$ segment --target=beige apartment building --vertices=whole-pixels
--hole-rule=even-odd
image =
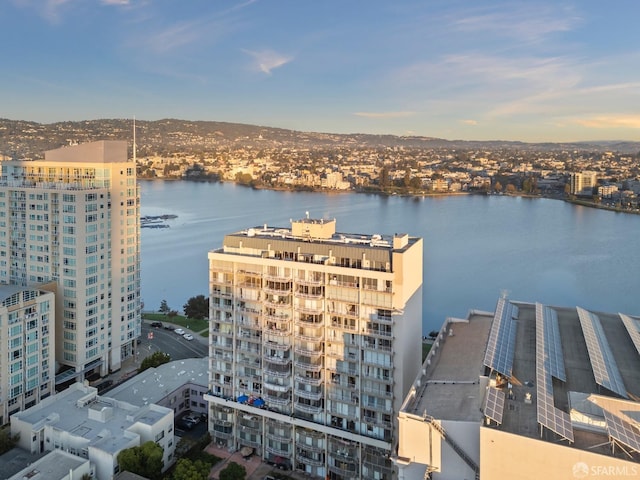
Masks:
[[[55,300],[54,293],[46,289],[55,289],[55,285],[42,286],[45,288],[11,285],[0,285],[0,426],[8,423],[10,415],[34,405],[54,393],[55,361]]]
[[[56,306],[55,356],[61,370],[56,377],[56,385],[93,372],[103,374],[120,368],[123,359],[133,354],[136,339],[140,333],[140,250],[139,193],[134,162],[128,160],[126,141],[99,141],[91,143],[66,147],[46,152],[44,160],[30,161],[1,161],[0,194],[0,283],[25,286],[31,286],[50,281],[57,281]]]
[[[626,314],[595,312],[582,308],[554,307],[537,303],[515,302],[501,297],[494,312],[471,311],[466,319],[449,318],[443,326],[399,414],[399,441],[396,462],[399,467],[399,478],[405,480],[502,479],[640,479],[640,319]]]
[[[226,235],[222,248],[209,252],[210,312],[210,392],[204,397],[209,403],[209,429],[216,444],[255,453],[274,465],[329,479],[394,479],[392,449],[397,440],[397,412],[419,369],[421,360],[422,316],[422,239],[403,234],[379,235],[336,233],[336,220],[313,220],[308,217],[291,223],[290,228],[256,227]]]

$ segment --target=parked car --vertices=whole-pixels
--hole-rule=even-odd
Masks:
[[[155,321],[151,323],[151,327],[156,328],[162,328],[163,326],[162,322],[159,321]]]
[[[175,333],[179,335],[184,335],[186,333],[182,328],[178,328],[174,330]]]
[[[186,340],[191,341],[195,338],[194,337],[193,335],[189,333],[185,333],[183,336]]]
[[[183,429],[187,430],[191,430],[196,424],[197,423],[187,420],[185,419],[187,418],[182,418],[176,422],[177,426]]]
[[[199,417],[192,414],[191,414],[183,417],[183,420],[186,421],[191,422],[195,424],[197,424],[200,422],[200,418]]]
[[[165,330],[169,330],[172,331],[176,329],[171,325],[165,325],[164,328]]]

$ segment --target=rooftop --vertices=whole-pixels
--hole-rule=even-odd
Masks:
[[[26,479],[31,480],[57,480],[67,478],[72,470],[74,470],[83,465],[89,463],[89,460],[71,454],[60,450],[54,450],[32,463],[31,463],[13,476],[2,478],[9,478],[9,480],[22,480]]]
[[[611,442],[621,445],[640,461],[640,355],[632,339],[640,329],[640,320],[627,315],[587,311],[580,308],[553,307],[505,300],[512,308],[504,310],[499,302],[496,312],[509,311],[509,317],[505,321],[515,326],[515,335],[510,339],[508,334],[492,338],[497,331],[491,324],[498,321],[499,313],[480,312],[472,311],[465,320],[448,318],[443,326],[416,382],[402,409],[405,413],[445,420],[484,422],[487,414],[486,428],[496,428],[514,434],[556,442],[612,456]],[[487,385],[494,389],[498,407],[485,405]],[[543,316],[555,317],[548,323],[542,323]],[[502,358],[512,355],[512,363]],[[614,455],[624,455],[619,447]],[[484,355],[496,348],[495,354]],[[501,410],[489,412],[490,408]]]
[[[108,393],[109,397],[132,405],[141,406],[153,403],[158,403],[170,393],[176,390],[186,383],[191,383],[208,388],[208,358],[193,358],[170,362],[144,371],[112,389]]]
[[[110,398],[97,396],[97,389],[76,383],[61,392],[40,402],[31,408],[13,415],[12,419],[17,418],[31,425],[36,430],[48,425],[54,426],[56,429],[68,432],[72,435],[84,438],[90,445],[109,452],[117,452],[131,441],[122,434],[136,423],[153,424],[169,413],[170,410],[156,405],[143,407],[136,406]]]

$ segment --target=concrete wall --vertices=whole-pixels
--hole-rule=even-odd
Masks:
[[[480,476],[484,480],[502,480],[507,478],[523,480],[556,479],[585,478],[592,480],[599,479],[635,479],[640,478],[640,464],[633,462],[594,453],[588,451],[503,432],[499,430],[482,427],[480,431],[481,450],[480,448],[481,464]]]

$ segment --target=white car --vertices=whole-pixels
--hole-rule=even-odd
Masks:
[[[190,341],[194,339],[193,335],[189,333],[185,333],[182,337],[189,341]]]
[[[186,333],[183,329],[179,328],[178,328],[174,330],[175,333],[179,335],[184,335]]]

